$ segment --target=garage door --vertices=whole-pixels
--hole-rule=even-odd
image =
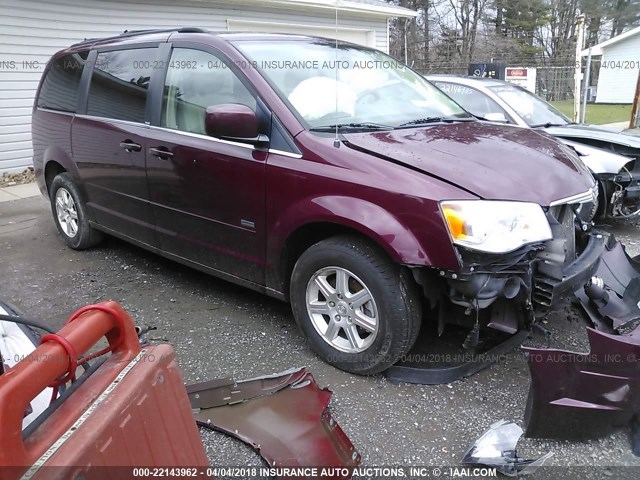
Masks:
[[[234,20],[228,19],[228,30],[238,32],[254,32],[283,33],[309,35],[333,38],[358,44],[371,47],[375,47],[375,37],[374,32],[365,29],[345,28],[330,28],[311,25],[281,23]]]

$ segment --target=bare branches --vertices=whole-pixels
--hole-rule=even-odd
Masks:
[[[407,21],[403,19],[391,21],[391,53],[401,59],[405,58],[417,68],[433,71],[438,68],[448,70],[465,71],[468,62],[498,60],[509,64],[528,65],[559,65],[572,62],[569,58],[575,49],[575,20],[577,15],[584,13],[587,20],[587,43],[593,45],[640,23],[640,0],[386,0],[395,4],[418,11],[419,15],[415,20]]]

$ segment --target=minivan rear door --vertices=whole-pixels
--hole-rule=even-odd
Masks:
[[[149,200],[149,193],[146,180],[145,157],[147,148],[146,139],[149,113],[147,104],[149,86],[152,76],[156,70],[154,60],[158,50],[156,45],[142,45],[135,48],[129,47],[98,51],[89,81],[86,107],[75,117],[72,127],[72,141],[73,155],[83,181],[91,216],[100,226],[112,232],[147,245],[156,246],[155,226]]]
[[[266,126],[269,118],[251,87],[231,62],[225,62],[221,54],[209,47],[175,43],[167,64],[164,84],[154,89],[157,112],[148,134],[147,173],[150,195],[160,246],[163,251],[202,266],[230,280],[239,279],[264,286],[265,256],[265,167],[268,152],[252,145],[209,137],[205,131],[205,108],[225,104],[243,104],[255,110]]]

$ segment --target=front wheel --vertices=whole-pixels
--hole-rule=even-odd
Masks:
[[[407,272],[369,244],[353,237],[335,237],[315,244],[303,253],[295,265],[291,279],[290,293],[292,308],[296,321],[316,353],[324,360],[340,369],[359,374],[372,374],[384,371],[393,364],[412,347],[418,335],[421,319],[421,299],[417,288]]]
[[[53,179],[50,189],[50,198],[53,217],[59,232],[66,244],[73,249],[82,250],[95,245],[102,240],[103,234],[91,227],[87,218],[86,209],[79,191],[70,174],[65,172],[58,175]]]

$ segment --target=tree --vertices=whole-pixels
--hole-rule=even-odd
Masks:
[[[640,0],[615,0],[610,3],[608,10],[608,15],[611,20],[611,31],[610,38],[620,34],[629,27],[637,24],[640,20]]]
[[[551,65],[562,66],[571,64],[575,49],[576,19],[579,14],[584,14],[586,19],[586,45],[592,45],[619,34],[640,23],[640,0],[386,0],[391,3],[417,11],[419,15],[414,19],[394,19],[390,25],[390,49],[392,54],[419,69],[440,69],[444,72],[466,71],[466,64],[472,61],[499,59],[505,63],[534,65]]]
[[[506,36],[516,39],[520,46],[523,58],[529,58],[533,61],[534,55],[542,49],[535,42],[540,28],[548,24],[550,20],[550,6],[548,2],[544,0],[503,0],[503,21],[502,30]]]
[[[403,60],[407,59],[409,64],[413,64],[417,68],[425,68],[430,59],[431,35],[431,20],[430,16],[432,5],[432,0],[397,0],[392,2],[397,5],[417,11],[419,15],[414,19],[396,19],[392,20],[390,25],[391,29],[390,51],[395,57]]]

